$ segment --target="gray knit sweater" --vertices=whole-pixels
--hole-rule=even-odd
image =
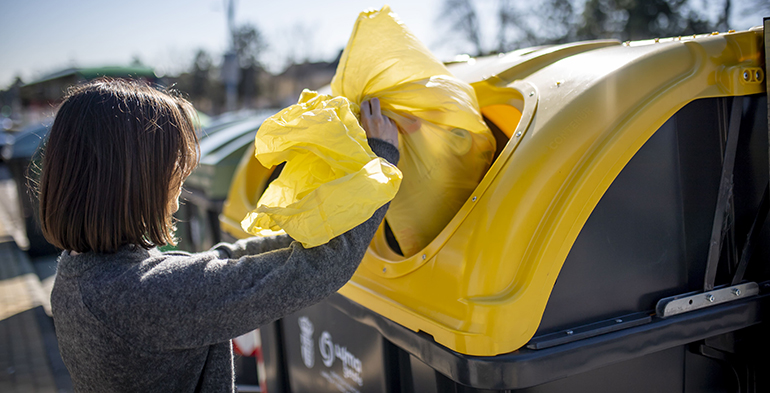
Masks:
[[[387,205],[381,208],[367,221],[324,245],[308,249],[284,235],[270,238],[252,238],[215,246],[211,251],[195,254],[176,252],[161,253],[156,249],[148,250],[129,244],[113,254],[86,253],[72,256],[66,251],[61,255],[51,299],[57,336],[62,357],[71,374],[75,390],[81,392],[234,392],[231,339],[263,325],[318,302],[335,292],[351,278],[387,209]],[[370,139],[370,145],[375,153],[393,163],[397,163],[399,155],[394,146],[380,140]]]

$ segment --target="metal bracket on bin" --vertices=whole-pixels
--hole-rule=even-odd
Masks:
[[[656,306],[656,313],[658,317],[664,318],[724,303],[757,295],[759,292],[759,285],[753,281],[741,284],[722,288],[702,293],[692,293],[664,298],[659,301]]]
[[[574,328],[546,334],[532,338],[526,346],[530,349],[542,349],[551,347],[616,331],[645,324],[651,322],[651,316],[645,313],[636,313],[593,323]]]

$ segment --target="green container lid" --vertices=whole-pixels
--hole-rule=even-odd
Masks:
[[[253,143],[257,130],[265,119],[276,112],[274,111],[264,111],[250,117],[229,123],[221,127],[210,127],[201,139],[200,148],[201,158],[199,167],[189,176],[185,183],[185,187],[189,189],[196,189],[202,191],[209,200],[216,200],[225,199],[236,167],[250,143]]]

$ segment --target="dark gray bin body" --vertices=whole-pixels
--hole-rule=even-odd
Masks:
[[[430,336],[414,332],[338,294],[316,305],[261,328],[269,391],[304,392],[658,392],[770,392],[770,379],[763,370],[770,369],[768,327],[770,288],[770,224],[766,217],[743,279],[759,284],[760,294],[665,318],[655,315],[656,303],[664,298],[703,290],[711,229],[714,218],[732,98],[701,99],[687,105],[662,126],[625,167],[598,204],[574,244],[550,296],[539,330],[527,346],[508,354],[491,357],[477,357],[460,354],[435,343]],[[716,286],[729,286],[768,181],[767,97],[760,95],[742,98],[740,131],[734,172],[734,190],[729,209],[731,225],[725,236],[715,282]]]

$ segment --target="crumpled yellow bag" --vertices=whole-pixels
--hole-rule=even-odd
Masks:
[[[318,246],[364,222],[379,208],[395,196],[400,184],[402,176],[398,168],[374,154],[368,144],[365,133],[358,121],[359,106],[342,97],[332,97],[305,90],[298,102],[264,121],[259,130],[255,142],[255,155],[262,164],[268,168],[286,161],[283,171],[267,188],[258,202],[256,210],[249,213],[241,223],[244,230],[257,236],[282,229],[306,247]]]
[[[315,245],[347,230],[362,222],[391,195],[369,184],[360,187],[345,183],[364,178],[383,179],[389,176],[390,192],[398,189],[394,169],[383,164],[367,164],[363,175],[347,165],[349,149],[362,149],[371,154],[365,139],[353,138],[359,146],[351,147],[347,138],[338,135],[366,134],[355,121],[361,102],[375,97],[379,98],[383,114],[394,120],[399,127],[400,168],[403,173],[403,181],[389,208],[386,218],[405,256],[413,255],[428,244],[447,224],[467,199],[488,168],[495,152],[495,140],[480,115],[475,93],[471,86],[454,77],[386,6],[379,10],[360,13],[331,85],[333,96],[317,96],[305,91],[298,104],[286,109],[265,122],[257,133],[257,158],[267,167],[288,160],[286,168],[260,199],[257,210],[249,214],[241,224],[246,231],[257,235],[263,229],[282,228],[295,239]],[[291,155],[284,152],[296,150],[313,153],[308,155]],[[356,166],[365,161],[361,153],[356,153]],[[304,138],[311,132],[323,141]],[[330,169],[335,165],[345,166],[339,173]],[[347,187],[331,194],[335,187]],[[320,161],[327,166],[314,167]]]
[[[454,77],[406,27],[386,5],[379,11],[371,11],[360,13],[331,85],[333,95],[346,97],[357,104],[374,97],[379,98],[383,114],[394,120],[400,128],[399,138],[401,157],[398,166],[403,173],[403,182],[385,217],[406,257],[418,252],[439,234],[469,197],[491,164],[495,150],[495,139],[481,117],[475,93],[470,85]]]

